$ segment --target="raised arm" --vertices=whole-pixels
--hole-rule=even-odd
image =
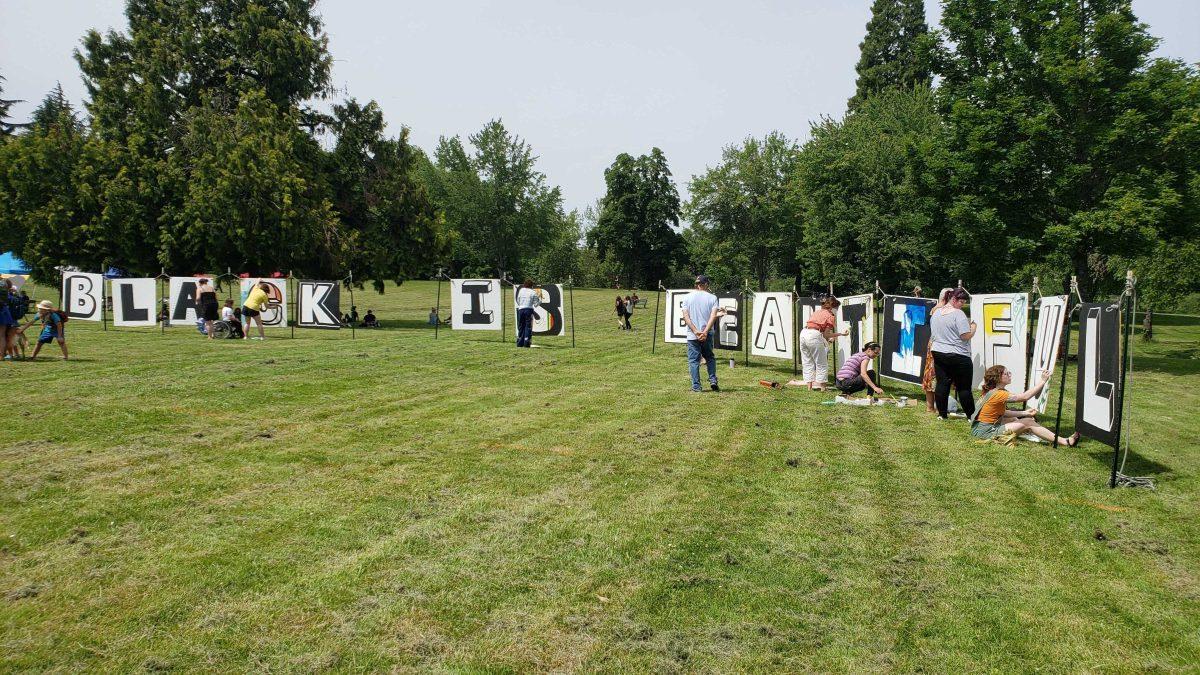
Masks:
[[[1023,402],[1035,397],[1040,393],[1049,380],[1051,372],[1043,370],[1041,374],[1041,378],[1038,384],[1027,390],[1019,394],[1010,396],[1009,400],[1013,402]]]

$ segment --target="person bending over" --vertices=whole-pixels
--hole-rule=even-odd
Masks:
[[[821,308],[812,314],[799,336],[799,345],[801,353],[803,381],[810,390],[823,391],[827,383],[829,366],[828,351],[828,344],[839,336],[848,335],[848,332],[835,333],[836,319],[832,311],[841,304],[834,296],[828,296],[821,302]]]
[[[836,386],[841,393],[846,396],[868,389],[876,395],[881,395],[885,392],[876,382],[876,373],[871,367],[875,358],[877,358],[881,350],[880,345],[875,342],[868,342],[861,351],[847,358],[836,374]]]
[[[259,282],[249,293],[243,305],[242,315],[245,319],[245,328],[242,339],[249,339],[250,330],[252,322],[257,323],[259,335],[256,339],[265,341],[265,333],[261,313],[267,310],[269,299],[268,292],[271,286],[266,282]]]
[[[65,339],[65,326],[66,318],[65,313],[60,310],[55,310],[52,303],[46,299],[37,304],[37,315],[23,326],[20,330],[22,334],[33,322],[41,320],[43,326],[36,345],[30,357],[31,360],[36,358],[43,345],[57,341],[61,349],[64,360],[68,360],[68,350]]]
[[[1055,433],[1040,424],[1035,420],[1036,410],[1013,411],[1006,409],[1007,402],[1025,402],[1037,396],[1050,379],[1050,371],[1043,371],[1039,383],[1027,391],[1013,395],[1006,390],[1006,386],[1012,382],[1012,372],[1002,365],[993,365],[985,371],[983,385],[984,394],[976,410],[971,416],[971,436],[982,439],[990,439],[1005,433],[1031,433],[1044,440],[1052,442],[1056,440]],[[1078,443],[1081,434],[1077,432],[1070,437],[1056,437],[1059,444],[1072,447]]]

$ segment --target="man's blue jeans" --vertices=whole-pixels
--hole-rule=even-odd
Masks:
[[[532,326],[534,315],[534,308],[522,308],[517,310],[517,334],[516,347],[531,347]]]
[[[704,341],[688,340],[688,361],[693,391],[701,391],[701,385],[699,377],[700,360],[702,356],[706,361],[709,383],[717,385],[717,366],[712,345],[714,337],[710,333]]]

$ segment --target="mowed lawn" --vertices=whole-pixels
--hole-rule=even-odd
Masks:
[[[617,331],[610,291],[576,291],[577,338],[536,339],[543,349],[518,350],[492,333],[443,331],[437,341],[424,321],[436,293],[432,282],[411,282],[380,295],[356,291],[358,309],[375,308],[386,328],[359,332],[275,331],[266,342],[206,342],[192,329],[112,330],[73,320],[68,327],[73,360],[63,363],[53,345],[37,363],[0,364],[8,402],[0,429],[0,671],[262,670],[643,671],[1194,671],[1200,663],[1200,377],[1200,326],[1160,323],[1154,344],[1136,343],[1131,396],[1134,450],[1125,473],[1154,477],[1158,490],[1108,490],[1110,452],[1093,441],[1073,450],[1023,442],[1015,448],[975,443],[963,421],[938,422],[920,407],[867,409],[822,404],[830,395],[759,387],[757,380],[790,378],[792,364],[755,358],[749,368],[720,366],[722,393],[690,395],[682,346],[661,344],[651,355],[652,310],[634,315],[635,333]],[[1073,370],[1064,416],[1073,421]]]

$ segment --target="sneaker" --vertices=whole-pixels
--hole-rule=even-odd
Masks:
[[[690,393],[696,394],[701,393],[701,390],[699,389],[689,389]]]
[[[710,383],[710,387],[711,391],[715,392],[719,392],[720,391],[719,387],[717,383]]]

